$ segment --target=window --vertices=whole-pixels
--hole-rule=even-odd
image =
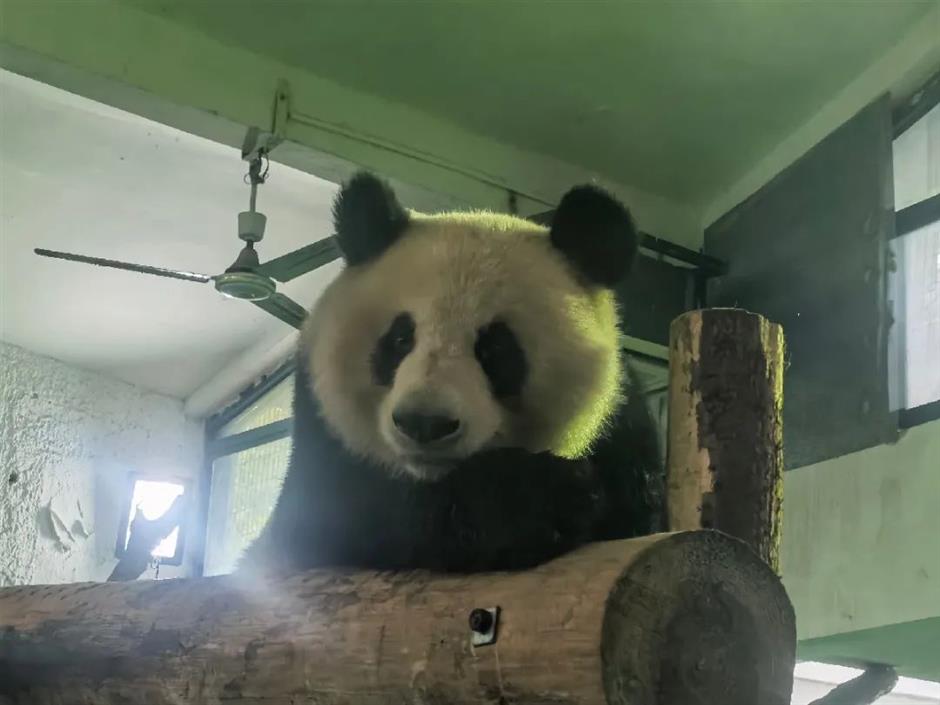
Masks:
[[[223,437],[232,436],[268,425],[275,422],[290,418],[292,412],[293,390],[293,376],[289,375],[267,390],[263,390],[259,398],[250,403],[233,418],[221,427],[218,436]]]
[[[178,499],[186,496],[188,481],[146,477],[133,474],[128,477],[128,489],[122,513],[115,554],[117,558],[122,558],[130,543],[132,530],[135,530],[135,520],[142,519],[146,522],[156,522],[147,528],[152,533],[155,529],[163,537],[151,552],[152,557],[163,564],[178,565],[182,564],[183,542],[184,537],[181,532],[185,525],[181,520],[183,512],[182,505],[177,503]],[[141,529],[139,520],[136,526]],[[165,532],[171,527],[171,531]]]
[[[284,366],[255,388],[245,393],[242,400],[223,412],[209,423],[207,450],[208,504],[205,511],[206,529],[202,571],[204,575],[226,574],[234,570],[242,553],[260,533],[274,508],[287,470],[291,450],[290,429],[294,380],[291,366]]]
[[[896,224],[896,238],[891,245],[896,267],[891,285],[895,316],[891,349],[893,378],[891,382],[892,407],[901,410],[901,423],[907,426],[940,416],[940,310],[940,105],[935,105],[894,139],[894,169]]]
[[[207,539],[204,574],[213,575],[232,572],[242,553],[260,533],[274,508],[287,469],[291,447],[290,438],[282,438],[218,458],[213,463],[207,530]]]
[[[940,105],[936,105],[894,140],[894,150],[895,210],[900,211],[940,194]]]

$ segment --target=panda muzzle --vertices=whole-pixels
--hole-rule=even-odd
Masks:
[[[461,421],[449,415],[437,412],[414,410],[398,410],[393,413],[392,418],[396,431],[410,442],[421,447],[433,447],[438,448],[455,444],[461,436]]]

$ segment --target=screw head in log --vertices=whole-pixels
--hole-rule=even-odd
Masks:
[[[490,630],[493,623],[493,615],[485,609],[477,608],[471,611],[469,618],[469,625],[471,630],[482,635]]]
[[[481,646],[494,643],[496,639],[496,631],[499,609],[497,606],[492,608],[476,608],[471,610],[468,621],[471,632],[472,642],[473,646]]]

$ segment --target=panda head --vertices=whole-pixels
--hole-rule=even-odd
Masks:
[[[619,403],[622,374],[617,313],[612,288],[627,271],[636,252],[636,236],[628,211],[612,197],[590,185],[572,189],[562,199],[549,229],[515,217],[486,213],[461,213],[429,216],[404,211],[388,186],[371,175],[359,174],[342,188],[334,204],[335,233],[347,266],[319,299],[302,333],[301,358],[328,427],[351,452],[370,458],[392,471],[431,481],[443,477],[460,459],[487,448],[516,447],[575,458],[589,451]]]

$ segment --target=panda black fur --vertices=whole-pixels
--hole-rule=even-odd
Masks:
[[[363,173],[342,187],[334,206],[335,228],[348,267],[319,299],[303,331],[297,359],[292,457],[279,499],[266,528],[241,561],[242,570],[283,571],[325,566],[470,572],[532,567],[587,542],[657,532],[661,513],[661,470],[654,424],[622,354],[612,287],[624,276],[637,250],[636,234],[627,210],[609,195],[591,186],[576,187],[561,200],[550,229],[510,216],[480,213],[427,216],[404,211],[387,185]]]

